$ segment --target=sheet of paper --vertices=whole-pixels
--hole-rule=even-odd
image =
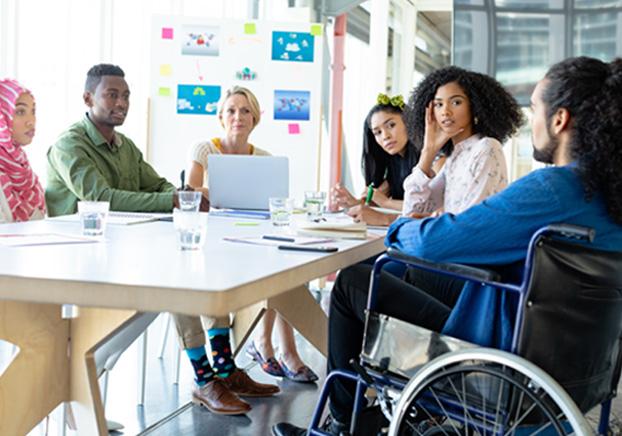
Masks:
[[[114,211],[108,213],[107,222],[108,225],[130,225],[151,222],[161,220],[167,220],[167,218],[172,217],[172,214],[160,213],[150,213],[128,212],[120,212]],[[80,222],[79,214],[73,214],[71,215],[67,215],[50,218],[49,219],[59,221]]]
[[[79,236],[56,233],[45,233],[15,234],[0,234],[0,245],[10,247],[16,247],[42,245],[72,244],[79,243],[89,243],[98,242],[98,240],[96,239]]]
[[[265,235],[271,237],[276,237],[284,240],[267,239],[262,236],[258,237],[255,236],[251,237],[238,237],[234,236],[228,237],[224,237],[223,240],[231,242],[236,242],[257,245],[277,246],[288,245],[310,245],[330,242],[334,242],[334,239],[322,237],[308,237],[289,235]]]

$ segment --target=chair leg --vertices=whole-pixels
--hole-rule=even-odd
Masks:
[[[107,397],[107,393],[109,377],[109,371],[105,370],[102,375],[102,377],[100,383],[100,387],[102,394],[102,401],[104,408],[106,407]]]
[[[66,426],[67,412],[67,402],[62,402],[60,406],[57,410],[57,432],[58,436],[66,436],[67,424]]]
[[[609,400],[601,404],[601,411],[600,415],[598,431],[598,435],[607,435],[608,433],[609,422],[611,407],[611,401],[613,400]]]
[[[138,405],[144,405],[145,397],[146,373],[146,365],[148,340],[148,330],[145,330],[143,334],[140,336],[138,345],[139,347],[138,354],[139,358],[138,367],[138,375],[139,379],[138,392]]]
[[[170,325],[172,321],[172,317],[170,313],[166,313],[165,315],[167,318],[165,326],[165,329],[162,337],[162,341],[158,358],[162,359],[165,351],[168,340],[168,335],[170,327]]]
[[[181,356],[181,351],[180,347],[176,347],[175,371],[175,378],[173,383],[177,385],[179,385],[180,376]]]

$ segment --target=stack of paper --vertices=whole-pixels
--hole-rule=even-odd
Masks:
[[[299,219],[292,221],[292,227],[296,230],[297,234],[320,237],[338,238],[345,239],[365,239],[367,235],[367,225],[362,222],[354,222],[351,217],[344,215],[339,215],[333,216],[329,215],[315,220]]]

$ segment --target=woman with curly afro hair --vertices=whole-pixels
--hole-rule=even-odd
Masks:
[[[434,71],[428,75],[413,92],[409,104],[411,110],[407,112],[406,120],[410,135],[416,147],[422,151],[419,162],[404,182],[404,201],[402,213],[406,215],[419,216],[445,212],[459,213],[507,187],[507,168],[501,144],[517,131],[523,121],[523,115],[515,99],[494,79],[486,75],[451,66]],[[437,175],[432,168],[433,163],[439,154],[445,154],[447,159],[441,171]]]

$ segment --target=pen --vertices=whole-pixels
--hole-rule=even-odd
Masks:
[[[295,239],[293,238],[277,236],[268,235],[264,235],[263,237],[262,235],[262,239],[269,240],[285,242],[295,242]]]
[[[373,181],[368,187],[367,195],[365,201],[365,205],[369,205],[371,202],[373,195],[373,188],[374,190]]]
[[[180,174],[181,184],[180,190],[184,190],[185,184],[185,170],[182,170]]]

